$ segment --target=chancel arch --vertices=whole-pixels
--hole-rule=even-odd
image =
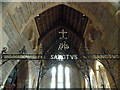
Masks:
[[[54,3],[56,2],[52,3],[51,2],[49,3],[40,3],[34,2],[33,6],[35,3],[36,5],[36,7],[33,7],[37,9],[32,13],[25,16],[28,18],[28,17],[31,19],[27,19],[29,20],[23,23],[26,23],[23,28],[24,28],[31,22],[32,19],[33,21],[34,17],[35,17],[41,13],[45,11],[50,8],[54,7],[58,5],[63,4],[73,8],[80,12],[84,14],[88,17],[96,24],[98,24],[95,26],[98,26],[101,30],[105,30],[105,25],[101,25],[105,23],[104,20],[103,21],[104,23],[103,23],[100,21],[101,17],[98,18],[98,16],[100,13],[104,15],[104,18],[105,17],[109,19],[110,18],[111,18],[112,15],[115,15],[115,12],[109,13],[111,11],[109,11],[109,6],[106,6],[110,4],[105,3],[107,4],[103,4],[98,2],[99,3],[94,3],[94,1],[91,5],[91,3],[83,3],[85,2],[81,3],[77,3],[73,2],[63,3],[65,2],[61,3]],[[25,6],[29,8],[30,8],[29,5],[30,4],[32,5],[32,3],[27,3],[21,2],[22,3],[17,2],[15,3],[10,3],[12,7],[13,4],[13,6],[13,8],[9,8],[4,6],[5,10],[7,10],[7,12],[11,11],[12,10],[15,12],[10,12],[13,14],[18,14],[17,10],[16,10],[14,11],[15,7],[19,12],[19,9],[23,8],[22,7],[26,7]],[[16,8],[16,6],[14,6],[14,4],[16,4],[20,7],[21,7],[22,8]],[[108,17],[105,16],[107,13],[110,14],[109,17]],[[116,12],[117,10],[114,5],[111,7],[115,7],[114,8]],[[37,5],[41,6],[39,7],[41,8],[37,8]],[[108,8],[108,9],[104,10],[104,7]],[[97,11],[97,12],[94,10],[95,8]],[[101,26],[104,26],[102,29]],[[109,3],[112,5],[110,1]],[[90,10],[92,9],[95,11]],[[25,29],[22,29],[22,30],[23,31]],[[24,9],[24,8],[22,9],[23,11]],[[13,16],[12,16],[13,18],[15,17]],[[112,24],[111,28],[113,26]],[[28,12],[27,9],[26,11]],[[103,10],[104,12],[101,11]],[[89,11],[88,9],[89,7]],[[19,14],[21,14],[20,12]],[[86,6],[88,7],[85,7]],[[97,14],[94,14],[95,13]],[[98,19],[100,20],[97,20]]]

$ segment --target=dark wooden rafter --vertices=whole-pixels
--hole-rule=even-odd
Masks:
[[[69,27],[70,26],[63,24],[65,25],[60,25],[60,23],[59,23],[54,26],[50,28],[49,27],[49,31],[48,29],[45,33],[42,34],[38,41],[38,45],[45,39],[43,38],[47,38],[45,37],[50,34],[52,32],[56,30],[57,27],[58,29],[58,26],[64,28],[62,29],[66,29],[68,32],[73,33],[76,37],[77,38],[83,43],[84,43],[84,41],[83,37],[79,34],[73,29]]]
[[[73,42],[73,43],[76,47],[78,50],[81,43],[84,45],[83,32],[84,34],[85,29],[88,19],[88,18],[78,11],[77,11],[74,9],[70,7],[63,5],[60,5],[53,7],[40,14],[35,18],[38,29],[38,31],[40,35],[39,39],[38,40],[38,47],[40,43],[42,43],[45,51],[48,47],[57,40],[59,35],[58,32],[59,30],[60,32],[62,28],[66,30],[68,33],[68,37],[69,41]]]
[[[57,29],[55,28],[58,28],[60,24],[59,22],[55,24],[48,29],[46,30],[47,31],[42,34],[41,35],[39,39],[38,40],[38,45],[43,41],[45,37],[55,30]]]
[[[62,26],[71,32],[77,36],[75,37],[77,37],[82,41],[80,42],[84,43],[84,40],[82,35],[80,34],[82,33],[79,33],[75,30],[77,29],[75,29],[70,26],[66,24],[62,24]]]

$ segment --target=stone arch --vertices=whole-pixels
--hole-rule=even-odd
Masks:
[[[5,74],[4,78],[2,75],[2,79],[3,80],[2,83],[3,81],[2,85],[3,84],[0,88],[4,88],[4,86],[9,76],[13,69],[17,66],[19,61],[18,61],[13,64],[11,64],[13,63],[9,61],[7,62],[6,62],[4,66],[2,66],[2,74],[4,73]],[[3,71],[8,70],[7,69],[9,70],[6,75],[4,72]]]
[[[26,19],[27,21],[24,22],[24,20],[20,20],[23,21],[23,23],[22,23],[23,26],[22,26],[22,28],[19,28],[19,30],[20,32],[23,32],[27,26],[27,25],[29,25],[30,22],[35,19],[34,18],[39,14],[47,10],[47,9],[57,6],[57,5],[63,4],[69,6],[69,7],[73,8],[78,11],[86,15],[94,23],[94,25],[99,28],[99,30],[100,30],[105,33],[102,34],[102,39],[104,39],[105,36],[107,36],[107,34],[109,34],[110,32],[117,31],[118,30],[118,26],[116,24],[115,18],[113,18],[113,14],[111,14],[111,12],[109,11],[110,9],[108,9],[109,7],[108,6],[100,3],[91,2],[90,4],[88,1],[86,4],[85,2],[77,3],[76,2],[67,2],[67,3],[63,2],[63,3],[60,3],[60,2],[54,2],[54,3],[38,3],[38,5],[41,5],[42,7],[38,8],[37,5],[36,6],[34,4],[36,4],[36,3],[30,3],[30,4],[28,3],[27,6],[29,9],[35,8],[36,11],[33,11],[31,14],[26,14],[27,19]],[[13,10],[11,10],[8,7],[4,9],[11,15],[11,18],[15,24],[17,24],[17,23],[15,23],[15,20],[14,17],[16,13],[18,15],[20,16],[21,15],[22,17],[24,14],[23,13],[20,13],[20,15],[18,14],[18,12],[20,12],[20,11],[24,11],[24,7],[26,6],[24,5],[25,3],[21,2],[21,3],[19,1],[20,5],[18,4],[19,5],[19,8],[15,8],[18,7],[18,6],[14,7],[14,9],[12,8]],[[33,5],[34,7],[31,8],[28,6],[31,5],[32,6]],[[30,11],[26,10],[26,12],[30,13]],[[10,11],[14,11],[13,13],[10,13]],[[107,2],[107,3],[111,3],[111,2]],[[16,10],[15,12],[14,9]],[[17,13],[16,11],[18,11]],[[24,19],[23,17],[22,19]],[[110,22],[109,24],[108,22]],[[15,25],[17,27],[17,25]],[[13,3],[14,4],[14,3]],[[12,5],[12,4],[11,4]],[[13,5],[14,6],[14,5]],[[114,6],[113,6],[114,7]],[[106,7],[106,8],[105,8]],[[17,10],[16,10],[17,9]],[[104,43],[103,44],[104,44]]]
[[[28,20],[24,23],[22,24],[25,24],[21,30],[21,31],[25,29],[24,28],[28,25],[28,23],[32,20],[39,14],[45,11],[50,8],[58,5],[63,4],[75,9],[76,10],[86,15],[95,25],[99,27],[100,30],[105,30],[103,31],[109,30],[113,30],[114,28],[114,30],[116,29],[112,26],[116,26],[116,22],[115,19],[111,18],[114,16],[110,13],[109,9],[105,9],[110,7],[107,7],[109,6],[103,4],[91,2],[92,3],[86,2],[88,3],[83,2],[79,3],[71,2],[64,3],[66,2],[61,3],[59,2],[56,2],[52,3],[42,3],[40,4],[42,7],[38,9],[37,7],[33,7],[37,9],[35,13],[35,11],[30,15]],[[105,22],[110,20],[114,22],[112,23],[106,23],[108,22]],[[24,8],[24,6],[19,6],[18,10],[19,9]],[[6,10],[9,12],[8,10],[10,9],[7,8]],[[14,12],[13,14],[17,13],[18,12]],[[108,2],[106,3],[110,3],[112,2]],[[33,4],[35,3],[31,3],[31,5]]]

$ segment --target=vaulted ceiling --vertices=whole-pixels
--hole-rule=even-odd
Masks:
[[[61,5],[56,6],[51,8],[36,16],[35,19],[38,29],[38,30],[40,37],[38,41],[38,46],[41,42],[43,46],[43,51],[46,52],[51,50],[53,53],[53,49],[50,49],[51,47],[52,46],[58,41],[60,36],[59,31],[61,31],[63,29],[68,32],[67,37],[68,37],[67,41],[69,41],[76,51],[79,52],[80,49],[82,45],[80,44],[84,44],[83,33],[84,35],[85,28],[88,21],[88,18],[83,14],[70,7],[66,6],[61,4]]]

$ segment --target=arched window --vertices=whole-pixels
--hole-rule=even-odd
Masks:
[[[70,74],[69,74],[69,67],[65,67],[65,70],[64,67],[60,64],[60,65],[58,65],[58,67],[52,67],[51,73],[52,73],[52,78],[51,78],[51,88],[70,88]],[[56,71],[57,70],[56,68],[58,68],[58,71]],[[64,74],[65,74],[65,78],[64,78]],[[65,84],[65,87],[64,87],[64,84]],[[58,73],[56,74],[56,72]],[[56,85],[56,84],[58,84]],[[56,76],[57,75],[57,76]],[[57,78],[57,79],[56,78]],[[64,80],[65,79],[65,80]],[[57,80],[57,81],[56,80]],[[65,82],[64,82],[65,81]],[[57,87],[56,87],[57,86]]]
[[[65,82],[66,88],[70,88],[70,75],[69,68],[67,67],[65,67]]]
[[[51,88],[55,88],[56,84],[56,68],[54,67],[52,67],[52,72],[51,70],[52,74],[51,83]]]
[[[110,88],[109,82],[107,76],[106,70],[102,64],[98,61],[96,61],[96,72],[98,85],[98,88]]]
[[[57,84],[58,88],[63,88],[63,67],[64,66],[60,65],[58,67],[58,79]]]
[[[93,88],[97,88],[97,83],[95,75],[93,70],[91,68],[90,70],[90,74],[91,86]]]

